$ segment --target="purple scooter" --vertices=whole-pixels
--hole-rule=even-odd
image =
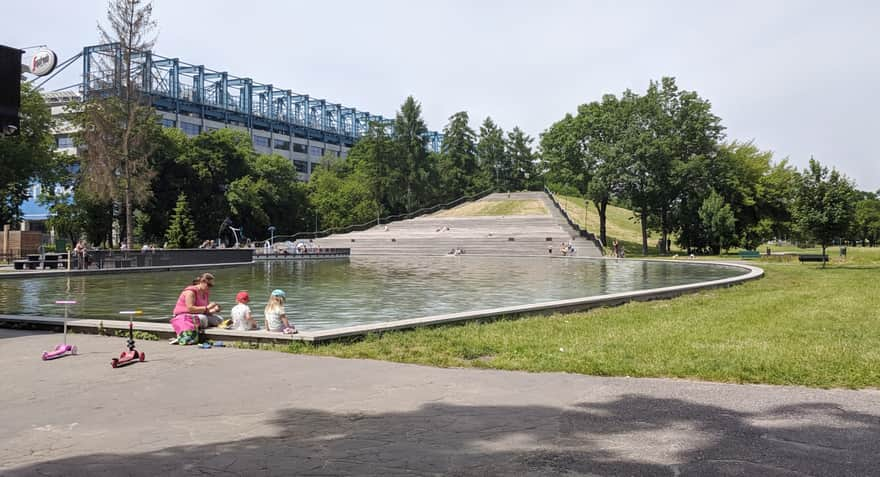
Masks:
[[[65,306],[64,323],[63,321],[64,331],[64,343],[56,346],[54,350],[50,351],[44,351],[42,354],[42,360],[51,360],[62,357],[67,355],[68,351],[72,355],[77,355],[77,348],[75,345],[67,344],[66,340],[67,334],[67,322],[69,305],[78,303],[76,301],[66,300],[59,300],[54,303]]]

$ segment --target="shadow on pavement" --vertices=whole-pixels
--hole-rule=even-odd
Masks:
[[[338,414],[292,407],[267,417],[259,436],[205,445],[176,445],[145,453],[121,454],[96,452],[16,468],[0,474],[13,476],[228,475],[599,475],[868,475],[876,473],[880,462],[880,423],[877,416],[848,411],[835,404],[809,404],[775,407],[766,412],[746,413],[674,399],[660,399],[628,394],[612,402],[583,404],[567,408],[536,406],[469,406],[441,403],[427,404],[412,412],[374,414]],[[136,440],[137,429],[130,429],[120,422],[117,436],[103,436],[107,439]]]
[[[43,330],[22,329],[18,329],[4,328],[0,327],[0,339],[9,338],[19,338],[24,336],[39,335],[53,334],[53,331]],[[58,333],[59,337],[62,336],[61,333]]]

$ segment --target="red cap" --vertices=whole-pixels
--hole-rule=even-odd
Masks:
[[[249,302],[249,295],[247,291],[240,291],[236,296],[236,301],[239,302],[245,303]]]

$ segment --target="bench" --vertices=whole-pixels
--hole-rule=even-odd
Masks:
[[[799,262],[828,262],[828,256],[819,254],[799,254],[798,257]]]
[[[759,258],[761,255],[758,251],[754,250],[743,250],[738,252],[740,258],[743,259],[750,259]]]
[[[42,268],[43,269],[63,269],[67,268],[67,259],[57,259],[55,260],[15,260],[13,264],[15,270],[22,270],[27,269],[34,270]]]

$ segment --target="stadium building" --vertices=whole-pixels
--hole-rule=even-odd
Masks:
[[[178,128],[190,136],[223,128],[232,128],[245,131],[252,137],[254,148],[259,154],[275,153],[291,160],[301,180],[307,180],[323,156],[346,157],[350,149],[372,124],[382,125],[393,134],[393,120],[348,106],[239,76],[145,51],[133,54],[132,78],[142,91],[148,95],[164,126]],[[58,150],[75,154],[73,132],[64,120],[65,108],[71,102],[98,95],[112,94],[124,75],[122,49],[119,44],[86,46],[81,53],[65,61],[44,82],[82,60],[82,80],[77,89],[43,93],[54,117],[61,119],[55,135]],[[35,186],[34,195],[23,207],[27,222],[36,224],[48,218],[48,211],[34,201],[39,186]],[[443,134],[428,131],[425,137],[428,149],[439,153]]]

